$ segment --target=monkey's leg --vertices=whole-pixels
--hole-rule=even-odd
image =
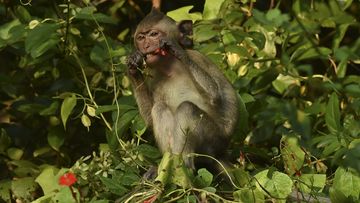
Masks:
[[[219,153],[223,152],[227,145],[227,139],[223,134],[219,127],[213,120],[209,115],[199,108],[194,104],[187,101],[180,104],[175,113],[175,122],[174,135],[173,142],[171,142],[171,149],[174,154],[182,154],[186,165],[190,168],[195,169],[195,165],[198,169],[199,166],[205,166],[212,162],[210,159],[205,158],[201,158],[194,161],[194,157],[187,157],[186,155],[193,152],[198,153],[205,154],[213,156],[218,157]]]
[[[153,129],[155,138],[158,145],[162,153],[167,152],[171,152],[170,143],[174,142],[173,141],[174,118],[173,114],[166,104],[165,103],[157,102],[159,103],[155,103],[151,111],[151,115],[153,122]]]

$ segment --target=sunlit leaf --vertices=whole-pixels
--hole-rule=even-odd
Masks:
[[[299,144],[299,139],[295,136],[290,136],[284,135],[281,140],[281,146],[280,148],[282,157],[284,162],[285,170],[287,173],[291,175],[295,173],[300,170],[303,165],[305,156],[305,153],[301,148]]]
[[[190,13],[190,10],[194,7],[192,6],[185,6],[169,12],[167,12],[167,16],[171,17],[172,18],[176,21],[179,22],[183,20],[190,20],[194,21],[198,20],[202,18],[200,13]]]
[[[197,173],[198,173],[194,180],[194,184],[198,187],[202,188],[210,186],[213,180],[213,176],[209,171],[204,168],[200,169],[199,169]]]
[[[206,0],[205,2],[203,14],[203,18],[206,20],[209,20],[217,18],[219,11],[224,0]]]
[[[317,192],[315,193],[320,193],[323,189],[325,185],[326,181],[326,175],[324,174],[303,174],[298,178],[302,181],[299,181],[299,188],[302,192],[306,193]]]
[[[276,171],[270,172],[272,171],[267,170],[263,170],[255,175],[255,177],[257,180],[257,184],[256,184],[258,189],[263,192],[263,194],[267,196],[268,195],[267,193],[268,192],[273,196],[271,197],[281,198],[285,198],[291,193],[292,189],[293,183],[289,176],[283,173]],[[267,192],[263,190],[266,189]]]
[[[346,197],[353,197],[357,199],[359,199],[360,189],[360,178],[359,174],[355,171],[351,169],[347,169],[340,167],[336,170],[332,188],[337,191],[341,193]]]
[[[35,180],[41,187],[45,195],[49,194],[54,191],[60,189],[61,186],[58,184],[58,180],[59,176],[57,176],[59,169],[50,166],[45,168],[44,168]],[[64,170],[63,172],[65,172]]]
[[[253,203],[260,203],[265,202],[265,199],[263,194],[260,190],[256,188],[252,189],[246,188],[241,188],[233,193],[234,199],[240,202]]]

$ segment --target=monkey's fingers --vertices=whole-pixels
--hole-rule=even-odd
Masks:
[[[130,70],[130,68],[131,68],[135,69],[139,67],[141,68],[143,63],[143,57],[142,53],[141,53],[137,51],[138,52],[135,52],[127,57],[126,62],[126,63]]]
[[[130,75],[136,75],[138,71],[136,68],[129,68],[128,71]]]

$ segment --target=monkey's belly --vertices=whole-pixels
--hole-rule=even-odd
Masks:
[[[176,112],[176,110],[180,105],[182,103],[186,101],[190,102],[194,104],[201,109],[206,112],[210,112],[210,107],[193,83],[194,82],[189,79],[184,77],[182,77],[178,79],[174,81],[174,80],[168,83],[162,84],[160,90],[155,92],[162,92],[162,94],[156,95],[155,96],[155,102],[159,101],[160,102],[165,102],[172,112]]]

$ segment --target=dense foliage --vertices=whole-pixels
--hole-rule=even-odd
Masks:
[[[125,58],[132,50],[131,31],[139,18],[148,11],[143,1],[128,0],[106,1],[97,0],[51,1],[43,0],[29,1],[0,0],[0,202],[98,202],[263,202],[268,199],[277,202],[295,201],[301,197],[319,199],[330,198],[332,202],[360,202],[360,37],[360,2],[355,0],[267,1],[245,0],[205,0],[203,12],[190,12],[192,6],[182,7],[167,14],[176,20],[189,19],[194,20],[194,34],[195,48],[209,57],[225,74],[235,87],[242,99],[239,128],[233,138],[229,152],[235,167],[226,171],[233,179],[229,182],[223,182],[205,169],[189,175],[193,181],[191,185],[183,184],[186,176],[177,169],[176,158],[172,159],[172,176],[158,183],[142,180],[142,174],[153,165],[169,164],[169,155],[162,157],[156,148],[150,131],[146,127],[138,112],[126,74]]]

